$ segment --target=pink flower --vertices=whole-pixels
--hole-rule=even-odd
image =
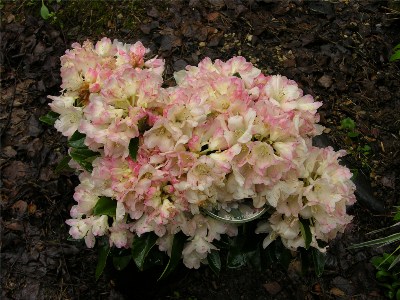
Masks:
[[[74,196],[76,203],[71,209],[70,234],[77,239],[84,239],[88,247],[93,247],[97,236],[108,236],[110,245],[119,248],[130,248],[133,239],[147,232],[154,232],[158,237],[157,242],[159,249],[171,255],[173,236],[180,231],[187,236],[182,255],[184,263],[188,268],[199,268],[212,250],[218,250],[214,244],[224,233],[231,237],[237,234],[237,225],[220,222],[202,214],[202,208],[228,209],[239,206],[244,199],[252,199],[255,208],[269,207],[271,214],[269,220],[258,225],[255,233],[268,233],[262,244],[265,248],[278,237],[288,249],[294,250],[306,246],[301,231],[301,222],[308,224],[311,235],[311,246],[322,251],[317,241],[328,241],[344,230],[352,218],[346,212],[346,207],[355,202],[354,185],[351,181],[351,172],[338,161],[346,153],[328,148],[321,149],[312,146],[311,138],[322,132],[317,111],[322,104],[303,92],[294,81],[280,75],[265,76],[243,57],[234,57],[227,61],[204,59],[196,66],[190,66],[174,74],[177,86],[164,89],[163,80],[164,61],[156,57],[147,60],[145,56],[149,51],[139,42],[128,44],[104,38],[94,45],[88,41],[81,44],[75,43],[61,58],[62,96],[49,96],[51,109],[60,115],[54,126],[69,139],[77,130],[85,135],[84,144],[100,155],[92,161],[93,172],[84,171],[73,159],[69,165],[81,172]],[[93,216],[93,210],[101,197],[109,197],[117,202],[112,226],[107,215]],[[138,141],[137,149],[128,149],[133,137]],[[138,152],[131,157],[131,150]]]

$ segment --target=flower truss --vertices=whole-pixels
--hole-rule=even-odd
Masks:
[[[213,243],[224,235],[237,236],[238,225],[221,222],[203,214],[202,208],[228,209],[250,198],[256,208],[269,206],[270,218],[258,224],[256,233],[267,233],[263,243],[264,248],[278,237],[289,250],[312,247],[325,251],[318,242],[333,239],[353,218],[346,214],[346,206],[355,203],[354,189],[350,171],[338,162],[344,151],[335,152],[332,148],[316,148],[311,145],[311,139],[322,132],[317,109],[323,104],[304,94],[295,82],[279,75],[266,76],[242,57],[234,57],[227,61],[204,59],[196,66],[190,66],[174,74],[176,87],[162,88],[164,61],[158,58],[146,59],[147,50],[140,42],[130,45],[104,38],[94,45],[87,41],[82,45],[75,43],[61,59],[62,96],[49,96],[51,109],[57,114],[56,129],[69,139],[71,165],[79,171],[80,184],[76,188],[74,196],[76,203],[71,210],[71,219],[67,220],[72,238],[85,240],[87,247],[93,247],[97,237],[106,236],[110,245],[119,248],[130,248],[133,242],[149,231],[156,235],[155,243],[161,251],[171,254],[174,236],[181,232],[185,236],[182,251],[183,262],[189,268],[198,268],[210,252],[218,249]]]

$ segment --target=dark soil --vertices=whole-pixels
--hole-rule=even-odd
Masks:
[[[374,267],[370,263],[370,258],[392,248],[348,250],[347,246],[371,238],[365,233],[391,224],[390,210],[395,205],[400,205],[400,64],[387,61],[393,47],[400,42],[400,12],[396,10],[395,1],[273,1],[267,0],[113,1],[55,1],[48,7],[57,16],[46,21],[40,18],[41,1],[21,1],[2,1],[1,16],[1,176],[1,271],[2,299],[267,299],[382,299],[383,292],[375,279]],[[206,267],[191,271],[181,266],[168,280],[156,283],[160,270],[138,273],[132,265],[120,274],[109,265],[100,280],[95,282],[96,251],[69,239],[66,221],[73,202],[72,194],[79,180],[71,173],[56,173],[54,169],[66,153],[66,141],[55,129],[40,123],[38,118],[49,111],[47,95],[58,95],[60,89],[59,58],[74,41],[95,40],[105,36],[132,43],[139,39],[156,54],[166,59],[167,65],[165,78],[172,81],[172,73],[183,68],[188,64],[195,65],[204,57],[225,59],[241,54],[269,75],[279,73],[297,81],[305,91],[325,103],[320,110],[322,125],[326,126],[331,144],[350,152],[348,159],[351,168],[366,176],[372,187],[375,206],[361,200],[349,210],[355,219],[345,233],[330,243],[325,273],[318,279],[311,270],[302,274],[300,259],[296,255],[288,269],[276,264],[261,272],[246,268],[238,270],[223,269],[219,278]],[[351,139],[339,124],[346,117],[355,121],[358,137]],[[372,148],[369,152],[361,149],[366,145]],[[380,212],[379,205],[386,209]]]

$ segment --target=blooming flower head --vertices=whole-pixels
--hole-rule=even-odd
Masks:
[[[238,231],[238,225],[225,223],[203,215],[203,209],[224,209],[228,211],[241,205],[244,199],[250,200],[255,208],[269,207],[270,215],[268,221],[259,224],[256,233],[268,233],[263,243],[264,248],[278,238],[291,250],[308,246],[301,232],[306,226],[311,236],[310,245],[321,250],[317,241],[329,241],[352,220],[345,207],[354,203],[354,187],[349,170],[338,163],[343,151],[336,152],[331,148],[320,149],[312,146],[311,138],[322,131],[317,110],[323,104],[304,94],[296,82],[280,75],[266,76],[243,57],[234,57],[226,61],[205,58],[196,66],[190,66],[174,74],[176,86],[163,88],[164,61],[158,57],[148,58],[149,50],[140,42],[129,44],[104,38],[94,44],[88,41],[82,44],[74,43],[61,59],[62,96],[49,96],[51,109],[60,115],[54,125],[65,137],[84,137],[70,144],[79,147],[69,151],[77,161],[69,164],[81,172],[74,196],[76,203],[71,210],[71,219],[67,220],[72,238],[84,239],[88,247],[93,247],[98,236],[106,236],[111,246],[128,249],[134,240],[147,233],[155,233],[159,250],[171,254],[174,236],[181,232],[185,237],[182,255],[184,264],[190,268],[199,268],[211,252],[218,249],[215,242],[223,235],[234,236]],[[102,200],[114,205],[112,211],[98,212]],[[88,153],[93,156],[86,157],[81,153]]]

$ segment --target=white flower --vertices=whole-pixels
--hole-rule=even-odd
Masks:
[[[49,104],[52,110],[60,115],[56,121],[54,126],[57,130],[61,132],[64,136],[71,137],[73,133],[77,130],[80,123],[82,119],[83,112],[81,107],[77,107],[73,106],[76,98],[64,96],[57,97],[53,96],[48,97],[54,101]]]
[[[109,227],[108,224],[108,216],[104,215],[100,216],[97,216],[93,217],[92,224],[92,232],[94,236],[103,236],[107,232]]]

